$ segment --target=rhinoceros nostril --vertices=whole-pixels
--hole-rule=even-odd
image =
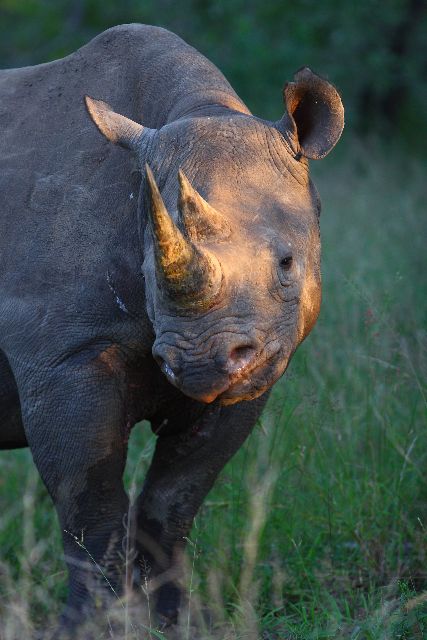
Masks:
[[[227,369],[229,373],[235,373],[247,367],[253,360],[256,354],[255,348],[251,345],[242,345],[235,347],[230,351],[227,362]]]
[[[157,355],[156,354],[155,359],[156,361],[163,374],[167,377],[169,381],[175,384],[175,383],[177,379],[177,372],[172,368],[170,364],[165,361],[161,356]]]
[[[171,367],[166,361],[163,361],[160,366],[161,369],[163,373],[172,384],[177,384],[177,376],[175,372]]]

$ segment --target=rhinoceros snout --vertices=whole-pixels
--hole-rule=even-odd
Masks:
[[[257,343],[248,336],[235,336],[233,340],[227,336],[218,341],[215,355],[204,359],[187,357],[185,363],[178,356],[177,351],[163,348],[155,345],[153,349],[153,354],[161,370],[171,384],[179,388],[185,394],[197,400],[208,403],[213,401],[239,379],[256,367],[259,351]]]

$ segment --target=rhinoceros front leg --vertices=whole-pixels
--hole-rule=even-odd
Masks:
[[[61,620],[61,626],[69,630],[79,623],[92,611],[95,601],[104,602],[113,591],[121,592],[123,571],[123,541],[126,533],[124,524],[128,510],[128,500],[122,481],[127,445],[127,431],[123,384],[99,356],[90,355],[86,364],[68,362],[45,370],[36,366],[18,375],[24,425],[28,441],[35,463],[55,505],[59,518],[69,576],[69,592],[67,604]]]
[[[137,503],[137,525],[136,538],[141,570],[156,591],[156,609],[161,621],[166,625],[176,622],[180,601],[180,590],[178,584],[180,559],[195,516],[202,502],[222,468],[243,443],[251,431],[265,404],[268,394],[256,400],[227,407],[208,405],[198,420],[177,433],[173,420],[159,429],[156,450],[141,494]]]

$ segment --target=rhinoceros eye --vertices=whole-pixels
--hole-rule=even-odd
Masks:
[[[281,258],[280,262],[280,266],[283,271],[287,271],[291,268],[293,260],[292,255],[288,255]]]

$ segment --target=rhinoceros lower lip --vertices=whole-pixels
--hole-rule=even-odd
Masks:
[[[216,388],[210,391],[200,392],[194,392],[186,393],[188,396],[198,401],[203,403],[210,404],[223,394],[224,392],[228,390],[229,386],[229,382],[226,382],[223,387]]]
[[[176,386],[186,395],[197,401],[209,404],[217,399],[221,399],[224,395],[228,395],[235,385],[242,386],[240,385],[250,383],[250,376],[253,371],[259,368],[263,368],[265,361],[260,365],[255,366],[249,371],[243,368],[224,378],[222,384],[219,382],[214,386],[205,390],[193,389],[181,388],[179,383],[177,377],[171,378],[166,372],[164,367],[162,367],[163,372],[167,375],[169,381]]]

